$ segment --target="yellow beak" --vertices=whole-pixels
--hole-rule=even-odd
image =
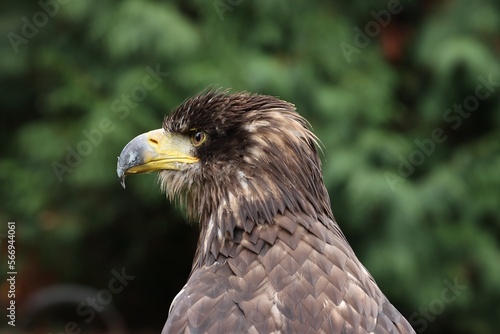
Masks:
[[[125,188],[125,177],[130,174],[137,174],[151,172],[161,170],[181,170],[185,164],[189,164],[199,162],[198,158],[193,156],[191,152],[193,148],[193,146],[189,138],[178,134],[167,132],[163,129],[158,129],[140,135],[131,140],[124,148],[118,158],[117,169],[117,173],[123,187]]]

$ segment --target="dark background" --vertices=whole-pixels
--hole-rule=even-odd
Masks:
[[[159,332],[164,324],[171,300],[187,280],[197,239],[197,226],[186,225],[183,213],[165,200],[153,174],[129,178],[123,191],[116,176],[116,158],[125,144],[137,134],[160,127],[163,117],[185,99],[211,85],[278,96],[293,103],[310,122],[324,145],[323,170],[336,218],[356,252],[388,297],[410,321],[418,333],[463,333],[496,334],[500,325],[500,70],[500,6],[497,0],[401,1],[251,1],[247,0],[177,1],[20,0],[2,4],[0,12],[0,141],[0,196],[1,278],[7,271],[7,221],[16,221],[16,328],[21,331],[83,333],[110,331],[136,333]],[[8,281],[0,281],[2,326],[7,333],[15,329],[6,325]],[[115,279],[123,269],[128,277],[121,283]],[[94,298],[99,304],[97,313],[87,303]],[[157,69],[162,76],[150,76]]]

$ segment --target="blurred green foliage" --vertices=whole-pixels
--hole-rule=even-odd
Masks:
[[[493,334],[500,325],[500,144],[500,4],[494,0],[468,1],[297,1],[155,1],[151,0],[97,1],[42,0],[3,3],[0,19],[1,46],[0,51],[1,156],[0,163],[0,219],[4,235],[7,221],[17,221],[19,303],[43,285],[74,281],[99,288],[106,285],[112,269],[125,267],[138,278],[114,300],[130,328],[162,328],[170,302],[187,278],[197,238],[197,228],[183,223],[183,215],[160,194],[154,175],[131,178],[126,190],[121,189],[115,172],[117,155],[128,141],[139,133],[160,127],[163,116],[182,101],[210,85],[274,95],[294,103],[311,124],[324,145],[324,174],[336,217],[356,252],[393,303],[409,318],[418,333],[466,333]],[[465,286],[450,302],[442,296],[454,281]],[[397,15],[388,11],[391,5],[400,5]],[[163,72],[156,79],[151,71]],[[349,53],[340,46],[349,44]]]

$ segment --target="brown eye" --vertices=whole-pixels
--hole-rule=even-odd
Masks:
[[[206,134],[202,131],[197,131],[192,134],[191,140],[194,146],[198,146],[202,144],[206,139]]]

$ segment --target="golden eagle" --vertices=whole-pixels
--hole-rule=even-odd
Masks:
[[[415,333],[408,322],[388,300],[350,247],[333,216],[327,191],[324,184],[317,149],[318,140],[308,128],[308,122],[298,114],[292,104],[274,97],[247,93],[232,94],[219,90],[209,90],[187,100],[164,119],[162,128],[139,135],[127,144],[118,158],[117,172],[124,187],[125,175],[158,171],[161,186],[170,200],[179,200],[187,210],[189,219],[200,223],[201,230],[195,257],[189,279],[172,303],[163,333]]]

